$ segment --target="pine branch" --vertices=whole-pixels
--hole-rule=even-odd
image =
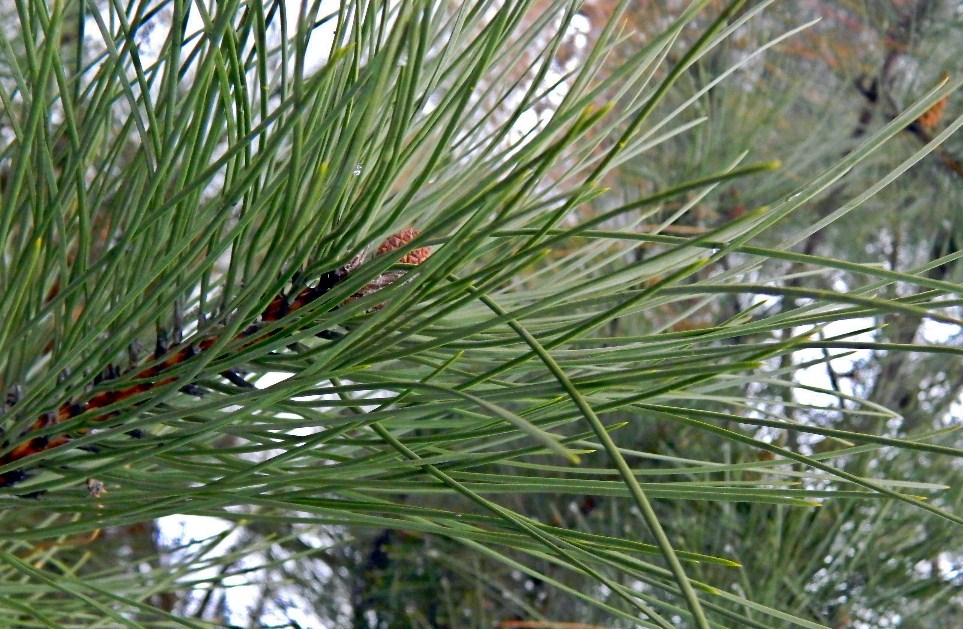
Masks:
[[[100,391],[84,402],[64,402],[56,412],[44,414],[31,425],[20,443],[4,442],[2,449],[7,450],[0,458],[0,466],[11,466],[31,456],[69,443],[74,437],[68,433],[30,437],[30,433],[42,431],[106,407],[115,407],[110,413],[91,415],[90,422],[94,424],[104,423],[122,414],[124,409],[116,405],[135,396],[139,399],[154,389],[178,382],[179,378],[166,374],[176,367],[200,355],[218,343],[220,337],[216,334],[200,339],[196,339],[179,349],[171,349],[159,338],[151,363],[146,366],[132,366],[127,370],[136,373],[131,379],[136,382],[118,389]],[[348,264],[321,275],[313,286],[303,289],[292,298],[282,294],[274,298],[255,323],[243,330],[234,340],[242,342],[240,349],[281,334],[283,330],[274,330],[266,334],[260,332],[264,324],[278,321],[312,303],[343,282],[362,264],[363,258],[358,256]],[[406,246],[420,235],[416,229],[408,228],[390,237],[379,246],[375,255],[381,256]],[[375,279],[342,304],[374,293],[402,279],[405,272],[389,272]],[[420,247],[409,252],[398,261],[403,264],[418,265],[431,255],[430,247]],[[9,487],[25,479],[27,474],[23,469],[16,468],[0,474],[0,487]],[[121,378],[121,371],[111,365],[106,368],[105,372],[94,379],[95,386]],[[221,373],[227,380],[243,388],[254,387],[234,370]],[[181,391],[193,395],[203,394],[192,381],[180,384]],[[75,434],[85,435],[90,428],[79,428]]]

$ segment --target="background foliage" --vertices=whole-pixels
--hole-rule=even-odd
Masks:
[[[12,394],[4,410],[0,475],[24,470],[28,479],[0,490],[0,625],[13,627],[313,626],[398,627],[947,627],[963,615],[959,419],[963,378],[959,250],[961,227],[960,11],[952,1],[797,2],[437,2],[39,2],[19,0],[0,7],[0,193],[0,385]],[[339,285],[277,321],[262,315],[279,294],[295,296],[360,255],[367,256]],[[40,421],[45,414],[140,384],[139,392],[100,410]],[[378,242],[412,224],[422,236],[392,255],[374,256]],[[170,357],[191,346],[194,355],[146,378],[158,338]],[[418,266],[398,264],[399,256],[426,245],[434,254]],[[387,277],[397,281],[358,300],[351,295]]]

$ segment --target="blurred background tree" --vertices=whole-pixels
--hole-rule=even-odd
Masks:
[[[332,3],[13,3],[2,8],[3,182],[0,381],[8,392],[1,473],[27,471],[31,476],[4,489],[0,530],[1,626],[499,627],[951,627],[963,617],[959,424],[963,383],[959,248],[963,232],[963,141],[959,135],[963,24],[959,3],[950,0],[747,2],[371,2]],[[275,323],[262,313],[280,291],[292,296],[410,223],[436,253],[408,279],[358,301],[351,296],[388,273],[414,270],[372,255],[335,290]],[[147,364],[158,336],[168,345],[204,347],[103,422],[91,411],[41,423],[45,413],[118,386],[92,380],[113,365]],[[253,344],[238,341],[258,317],[270,332]],[[36,445],[32,459],[10,455],[23,443]],[[44,444],[70,431],[71,440],[55,449]]]
[[[775,35],[798,25],[820,20],[703,95],[688,115],[706,117],[706,123],[626,166],[615,178],[626,199],[679,173],[701,175],[746,151],[793,165],[765,178],[734,182],[714,200],[678,216],[670,205],[649,220],[653,231],[684,236],[704,232],[790,191],[809,176],[854,149],[869,131],[886,123],[929,84],[963,70],[963,15],[957,2],[911,1],[778,3],[691,69],[689,90],[677,90],[677,105]],[[731,585],[751,598],[833,627],[935,627],[963,619],[963,558],[952,528],[937,530],[899,505],[874,506],[827,504],[816,514],[779,506],[738,504],[723,509],[683,507],[669,514],[687,547],[738,558],[744,569]],[[873,196],[857,212],[833,217],[836,208],[929,141],[944,125],[948,107],[959,106],[958,97],[941,99],[887,147],[762,239],[772,247],[789,241],[798,253],[879,264],[891,269],[926,268],[929,278],[959,281],[961,274],[955,259],[963,232],[963,144],[957,135],[914,168],[901,182]],[[796,383],[823,388],[823,394],[761,382],[746,388],[754,411],[765,416],[859,432],[880,430],[894,436],[960,425],[963,363],[939,354],[874,350],[800,369],[820,356],[820,351],[782,356],[778,368]],[[902,459],[873,452],[844,457],[840,464],[857,475],[876,470],[892,478],[941,480],[956,489],[934,500],[957,512],[961,503],[959,465],[925,456]],[[959,347],[963,342],[960,328],[932,324],[916,316],[899,314],[865,320],[874,341],[903,345],[937,342]],[[667,423],[631,438],[637,449],[699,460],[720,457],[718,437]],[[758,278],[787,275],[792,286],[847,292],[856,288],[847,272],[817,272],[796,260],[769,260],[758,268]],[[679,330],[710,327],[737,315],[748,303],[734,296],[712,300],[697,311],[663,310],[660,324]],[[805,453],[836,449],[831,439],[812,439],[797,431],[760,428],[756,435]],[[628,14],[634,32],[649,33],[675,8],[671,2],[638,3]],[[846,415],[853,401],[827,396],[826,391],[876,403],[901,415],[898,421]],[[752,449],[723,447],[723,461],[746,464],[769,457]],[[788,296],[763,306],[774,311],[792,311],[800,301]],[[598,21],[614,4],[595,1],[589,14]],[[619,322],[625,334],[645,333],[634,322]],[[909,299],[915,291],[894,287],[892,294]]]

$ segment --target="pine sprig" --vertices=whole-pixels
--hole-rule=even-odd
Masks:
[[[125,370],[134,375],[125,375],[117,366],[109,365],[92,383],[100,390],[83,401],[63,403],[55,412],[46,413],[36,420],[19,440],[9,440],[1,446],[0,467],[10,470],[0,473],[0,487],[9,487],[25,479],[26,471],[14,465],[26,465],[21,460],[70,443],[73,438],[69,433],[56,434],[56,427],[71,421],[76,425],[83,422],[95,425],[107,423],[123,414],[125,409],[123,403],[131,398],[142,399],[154,389],[176,383],[182,392],[203,397],[204,390],[169,373],[175,368],[207,351],[218,343],[219,339],[216,333],[178,343],[183,347],[169,347],[163,337],[159,337],[153,359],[146,365],[131,365]],[[321,275],[312,285],[291,296],[282,294],[275,297],[254,324],[242,330],[235,338],[241,350],[281,332],[276,329],[266,334],[260,331],[265,324],[277,322],[317,300],[346,280],[363,262],[363,256],[358,256],[348,264]],[[345,302],[371,295],[402,279],[405,272],[395,271],[378,276]],[[408,228],[388,238],[377,249],[375,255],[381,256],[406,246],[420,235],[416,229]],[[430,247],[420,247],[405,254],[398,262],[409,265],[418,265],[430,256]],[[231,382],[243,388],[254,387],[234,370],[227,370],[221,374]],[[16,385],[7,397],[7,405],[14,410],[19,397]],[[90,428],[76,428],[75,434],[85,435]],[[118,379],[124,386],[111,389]],[[113,410],[105,413],[98,412],[106,407]],[[318,336],[328,336],[331,332],[323,331]],[[179,329],[175,336],[181,337]]]

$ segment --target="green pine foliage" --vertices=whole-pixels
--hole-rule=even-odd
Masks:
[[[100,2],[16,0],[0,13],[0,384],[9,397],[0,417],[0,627],[664,627],[948,627],[961,612],[959,395],[962,388],[959,228],[959,56],[944,48],[910,79],[893,78],[919,41],[953,42],[952,7],[937,2],[843,3],[823,16],[791,3],[511,1]],[[879,37],[861,50],[833,29],[851,17]],[[839,43],[833,65],[805,55],[807,40]],[[874,89],[866,58],[898,55]],[[418,235],[379,255],[378,244],[412,226]]]

